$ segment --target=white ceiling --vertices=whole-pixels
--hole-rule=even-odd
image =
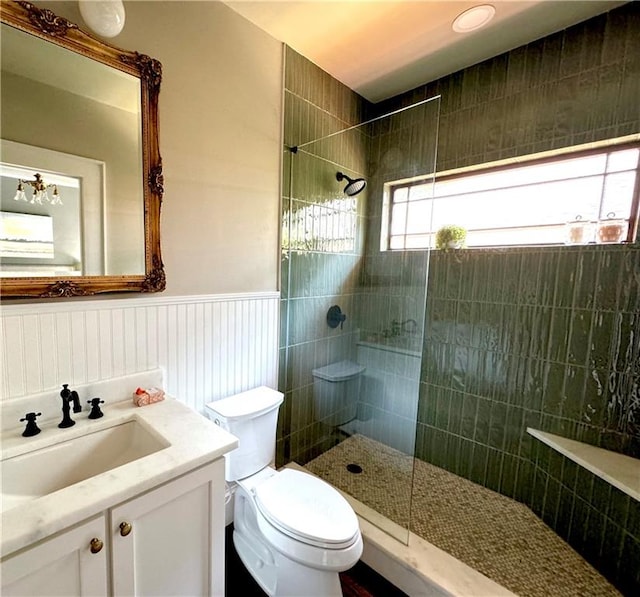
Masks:
[[[226,4],[280,41],[285,43],[370,101],[377,102],[557,31],[625,3],[613,0],[479,0],[475,1],[457,0],[227,0]],[[468,34],[455,33],[450,26],[454,18],[469,7],[485,3],[493,4],[497,14],[487,27]]]

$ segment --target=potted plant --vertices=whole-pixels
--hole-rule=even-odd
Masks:
[[[440,249],[459,248],[463,247],[465,244],[467,231],[463,227],[455,225],[447,225],[439,229],[436,234],[436,248]]]

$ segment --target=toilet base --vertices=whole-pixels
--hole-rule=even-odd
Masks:
[[[342,593],[339,574],[332,571],[323,571],[307,567],[292,561],[281,554],[276,550],[264,550],[262,546],[249,541],[235,530],[233,536],[234,547],[240,559],[254,579],[268,595],[279,597],[341,597]]]

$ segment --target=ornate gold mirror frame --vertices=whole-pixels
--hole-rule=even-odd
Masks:
[[[158,292],[164,290],[166,283],[160,244],[160,214],[163,191],[163,177],[158,135],[158,97],[161,83],[162,67],[160,62],[145,55],[115,48],[91,36],[76,25],[44,8],[39,8],[27,1],[1,0],[0,17],[1,22],[131,75],[140,79],[141,91],[143,188],[144,204],[145,275],[126,275],[82,276],[65,279],[46,277],[4,277],[0,279],[0,294],[1,298],[16,297],[49,298],[87,296],[99,293],[116,292]]]

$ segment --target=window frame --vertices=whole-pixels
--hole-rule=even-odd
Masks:
[[[608,143],[575,150],[568,149],[548,155],[520,156],[504,162],[481,164],[442,173],[429,174],[419,178],[389,182],[384,185],[387,196],[386,219],[381,228],[381,233],[385,235],[385,241],[381,248],[386,251],[428,250],[435,247],[409,248],[391,248],[393,206],[396,204],[393,199],[395,191],[399,189],[409,189],[429,182],[434,185],[438,182],[448,181],[474,175],[492,173],[541,164],[550,164],[555,162],[628,149],[640,149],[640,140],[635,139],[627,141]],[[639,230],[640,220],[640,152],[635,170],[636,174],[628,222],[627,237],[619,243],[612,244],[634,244]],[[486,245],[471,248],[475,249],[492,248],[498,247],[505,248],[528,246],[564,246],[559,243],[540,243],[538,244],[508,245]],[[538,228],[557,226],[557,224],[541,224]],[[435,231],[426,231],[422,234],[435,235]],[[522,227],[521,226],[499,228],[506,230]],[[566,180],[574,177],[568,177],[557,181]]]

